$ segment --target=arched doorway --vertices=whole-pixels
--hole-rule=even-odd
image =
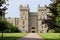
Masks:
[[[35,33],[35,31],[32,31],[32,33]]]
[[[36,28],[35,27],[31,27],[31,31],[32,33],[36,33]]]

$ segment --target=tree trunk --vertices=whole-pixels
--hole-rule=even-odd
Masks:
[[[2,39],[3,37],[3,29],[2,31]]]

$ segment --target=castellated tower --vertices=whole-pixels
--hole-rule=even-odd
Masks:
[[[28,6],[24,6],[20,5],[20,30],[23,32],[28,32],[28,18],[29,16],[28,17],[29,13],[29,6],[27,5]]]
[[[42,32],[47,32],[48,26],[49,25],[47,25],[45,20],[47,20],[47,11],[46,7],[42,7],[38,6],[37,11],[38,12],[29,12],[29,6],[27,5],[28,6],[24,6],[20,5],[20,29],[22,32],[26,32],[35,33],[39,32],[44,33]]]
[[[19,8],[20,12],[20,17],[18,18],[7,18],[7,21],[11,22],[12,24],[17,25],[19,29],[21,32],[25,32],[26,34],[26,32],[33,33],[39,33],[37,32],[42,33],[43,33],[47,32],[48,28],[48,26],[45,20],[47,20],[47,8],[45,7],[40,7],[40,5],[38,6],[37,11],[38,12],[29,12],[29,6],[27,5],[28,6],[23,6],[21,4]]]
[[[46,6],[42,7],[41,8],[39,4],[38,9],[38,32],[47,32],[48,26],[49,25],[47,25],[45,20],[47,20],[47,10]]]

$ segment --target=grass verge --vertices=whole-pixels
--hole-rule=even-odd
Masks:
[[[39,35],[45,40],[60,40],[60,33],[38,33],[38,35]]]
[[[2,39],[1,34],[0,32],[0,40],[15,40],[22,37],[27,35],[27,33],[5,33],[2,35],[4,35]]]

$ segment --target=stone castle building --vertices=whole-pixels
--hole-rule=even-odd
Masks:
[[[20,17],[18,18],[9,18],[11,17],[7,18],[8,23],[9,22],[12,23],[12,24],[17,26],[21,32],[26,32],[33,33],[37,33],[38,32],[43,33],[47,32],[48,28],[48,26],[45,21],[46,19],[47,21],[47,8],[45,6],[43,7],[38,6],[37,11],[38,12],[30,12],[29,9],[30,9],[28,5],[24,7],[25,6],[20,5],[19,9],[20,11]]]

